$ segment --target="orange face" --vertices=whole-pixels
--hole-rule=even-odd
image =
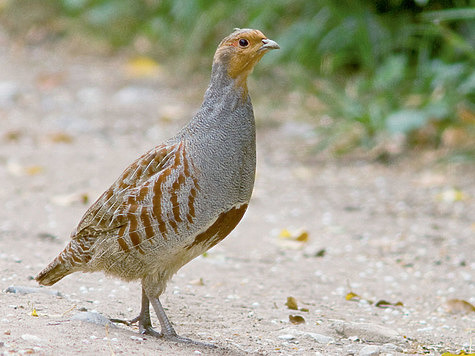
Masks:
[[[228,73],[230,77],[236,79],[240,82],[244,81],[252,71],[255,66],[265,53],[272,49],[278,49],[279,47],[276,42],[268,39],[261,31],[257,30],[244,29],[242,30],[237,30],[223,40],[219,46],[215,56],[215,61],[227,62]]]

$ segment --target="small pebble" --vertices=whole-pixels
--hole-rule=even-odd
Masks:
[[[392,342],[402,339],[401,335],[395,330],[382,325],[366,323],[353,323],[347,322],[340,320],[335,320],[332,325],[332,328],[339,334],[347,337],[348,338],[356,336],[360,340],[373,342],[378,343],[385,343]]]
[[[13,285],[5,289],[5,293],[13,293],[25,295],[26,294],[36,293],[40,293],[57,296],[62,296],[60,292],[56,290],[39,287],[36,287],[18,286]]]
[[[4,105],[9,104],[13,104],[15,100],[19,95],[20,93],[20,89],[18,85],[16,83],[12,82],[0,82],[0,104]]]
[[[378,346],[374,345],[368,345],[361,348],[361,349],[358,354],[360,356],[376,356],[380,354],[380,350]]]
[[[38,336],[30,334],[24,334],[20,336],[22,337],[21,338],[26,341],[37,342],[41,342],[41,338],[38,337]]]
[[[385,343],[387,344],[382,345],[381,350],[383,352],[389,353],[390,352],[402,352],[403,350],[402,348],[394,344],[390,343]]]
[[[332,337],[320,334],[308,332],[305,332],[301,334],[307,336],[308,336],[318,343],[323,344],[327,344],[334,343],[334,338],[332,338]]]
[[[296,339],[295,338],[295,336],[290,334],[282,334],[284,335],[279,335],[278,338],[284,340],[288,341]]]
[[[426,332],[433,331],[433,327],[424,327],[426,328],[420,328],[416,330],[419,332]]]
[[[109,319],[100,314],[96,312],[79,312],[71,317],[71,320],[78,320],[83,322],[87,322],[99,325],[104,325],[115,326]]]
[[[355,355],[357,354],[360,347],[359,345],[355,344],[351,344],[344,347],[344,354],[349,355]]]

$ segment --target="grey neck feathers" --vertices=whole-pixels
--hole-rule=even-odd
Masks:
[[[242,121],[243,117],[247,117],[247,121],[252,127],[254,118],[251,100],[247,93],[243,97],[243,89],[235,85],[234,79],[230,77],[227,71],[226,65],[220,62],[213,62],[210,84],[205,93],[203,102],[200,109],[189,123],[182,130],[177,137],[181,137],[186,132],[189,134],[200,134],[204,128],[208,128],[217,126],[223,129],[230,123],[235,120]],[[236,114],[239,110],[240,114]]]
[[[217,99],[220,103],[224,97],[233,96],[237,99],[243,97],[242,88],[235,85],[234,79],[229,76],[227,68],[227,64],[223,61],[214,61],[212,69],[210,84],[206,92],[204,97],[203,106],[207,105],[205,106],[216,104]],[[249,99],[246,94],[246,100],[241,100],[242,104],[245,104]]]

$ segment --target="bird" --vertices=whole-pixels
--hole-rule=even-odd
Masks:
[[[280,48],[277,42],[267,38],[260,30],[237,28],[220,42],[213,58],[210,83],[205,93],[201,107],[188,123],[172,137],[145,153],[126,168],[116,181],[90,207],[72,232],[70,241],[54,260],[34,278],[40,285],[51,286],[72,272],[99,272],[128,281],[140,280],[141,284],[141,309],[139,315],[129,322],[138,324],[140,333],[180,342],[194,342],[189,339],[179,336],[171,324],[159,299],[171,278],[180,268],[224,239],[241,220],[249,204],[254,185],[256,165],[256,138],[254,112],[248,90],[247,80],[254,67],[268,51]],[[154,330],[150,316],[150,304],[154,309],[160,324],[161,332]]]

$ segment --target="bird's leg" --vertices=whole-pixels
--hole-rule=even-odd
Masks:
[[[202,346],[215,348],[216,346],[212,344],[198,342],[191,339],[179,336],[177,334],[170,322],[161,303],[158,298],[150,298],[150,302],[152,305],[155,311],[161,325],[161,336],[173,341],[184,343],[190,343],[198,346]]]
[[[151,322],[149,308],[149,300],[145,292],[142,287],[141,311],[139,315],[133,319],[129,321],[118,319],[109,319],[113,322],[118,323],[123,323],[129,326],[134,323],[139,322],[139,332],[142,334],[147,334],[158,337],[162,337],[162,334],[153,329]]]
[[[170,322],[161,303],[158,298],[151,298],[150,301],[155,311],[160,323],[162,335],[168,337],[175,337],[178,335],[177,334]]]

